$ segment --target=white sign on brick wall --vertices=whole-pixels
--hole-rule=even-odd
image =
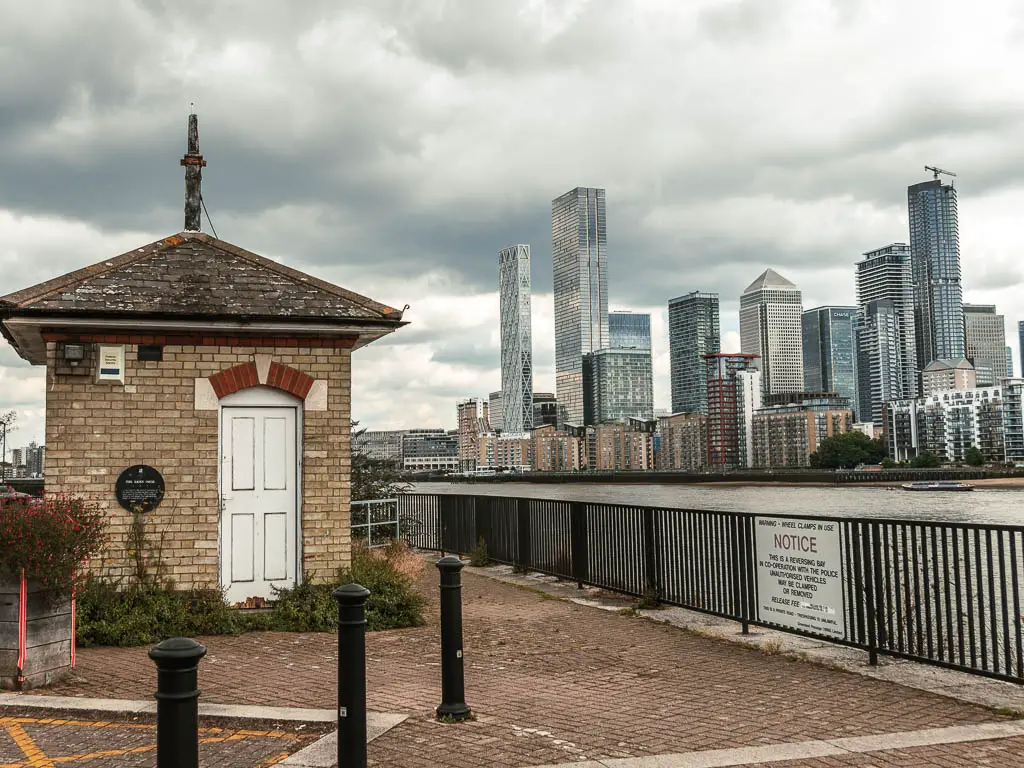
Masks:
[[[124,381],[124,373],[125,353],[124,346],[118,346],[100,345],[98,352],[98,380],[109,380]]]
[[[758,616],[761,621],[780,625],[807,632],[837,637],[845,636],[845,619],[843,607],[843,570],[839,523],[805,518],[755,517],[755,524],[758,600]]]

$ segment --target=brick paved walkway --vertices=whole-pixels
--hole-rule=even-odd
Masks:
[[[0,768],[51,768],[66,764],[88,768],[147,768],[155,763],[156,733],[153,723],[34,717],[0,717]],[[317,737],[293,732],[237,729],[203,728],[200,732],[200,764],[206,768],[268,768]]]
[[[479,719],[459,725],[440,725],[431,717],[439,699],[439,646],[436,607],[432,606],[429,627],[368,635],[369,707],[374,710],[411,713],[410,718],[369,745],[373,766],[482,766],[515,767],[593,759],[628,757],[885,733],[999,720],[991,711],[926,693],[701,637],[650,621],[573,604],[466,573],[464,599],[467,700]],[[334,702],[335,638],[326,634],[259,633],[236,638],[204,638],[210,652],[199,668],[203,701],[330,708]],[[146,699],[153,693],[154,669],[143,649],[85,649],[79,652],[77,678],[51,691],[64,695]],[[981,750],[979,744],[928,748],[899,762],[884,763],[877,755],[850,757],[857,762],[794,762],[793,768],[847,765],[961,765],[943,754]],[[436,572],[424,575],[424,588],[434,595]],[[1007,752],[1020,746],[1008,740],[988,743]]]

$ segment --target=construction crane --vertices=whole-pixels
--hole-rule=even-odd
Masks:
[[[936,180],[937,180],[940,174],[944,174],[952,177],[956,177],[956,173],[936,167],[924,165],[925,171],[932,171]]]

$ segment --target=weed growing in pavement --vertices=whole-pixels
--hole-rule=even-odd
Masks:
[[[468,715],[460,719],[457,719],[452,716],[447,714],[438,716],[437,721],[443,724],[453,725],[457,725],[464,722],[474,722],[478,719],[474,713],[470,712]]]
[[[659,598],[656,590],[648,588],[644,592],[642,597],[635,602],[635,608],[639,610],[656,610],[664,608]]]
[[[483,537],[479,537],[476,547],[470,552],[469,565],[476,567],[487,567],[493,564],[489,556],[486,543]]]

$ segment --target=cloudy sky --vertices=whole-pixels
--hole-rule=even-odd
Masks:
[[[1006,316],[1008,340],[1024,315],[1024,246],[1019,227],[1024,195],[1024,4],[1014,0],[776,0],[358,0],[291,3],[167,0],[0,3],[0,295],[182,230],[182,157],[189,102],[195,102],[205,157],[204,194],[218,236],[394,306],[409,304],[410,327],[356,354],[353,415],[368,427],[455,426],[454,399],[499,389],[497,250],[524,241],[533,250],[535,389],[553,390],[550,199],[577,185],[607,188],[612,308],[653,312],[656,405],[668,406],[667,299],[696,289],[720,292],[725,348],[738,348],[738,293],[770,265],[802,287],[805,307],[853,301],[852,266],[863,251],[907,238],[906,185],[928,179],[925,163],[957,171],[965,300],[996,304]],[[0,341],[0,409],[19,408],[18,444],[43,437],[44,377]]]

